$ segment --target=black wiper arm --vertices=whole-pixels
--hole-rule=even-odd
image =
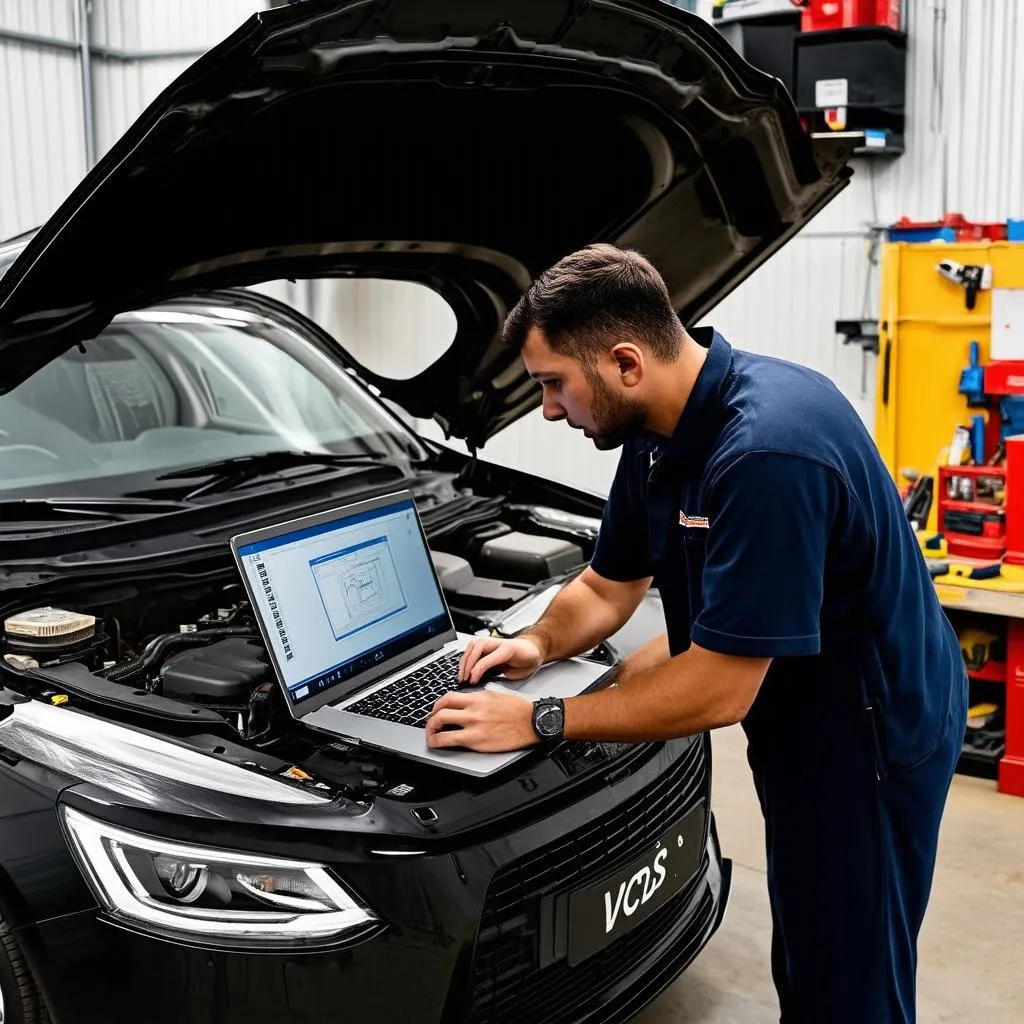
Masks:
[[[126,520],[142,515],[147,516],[188,509],[193,506],[181,501],[155,500],[127,497],[71,497],[59,498],[0,499],[0,522],[52,522],[94,520],[99,521]]]
[[[185,497],[186,502],[207,493],[228,490],[260,475],[298,466],[309,465],[336,466],[359,466],[378,469],[388,469],[404,475],[400,467],[383,456],[376,458],[361,454],[281,450],[246,456],[241,456],[217,460],[164,473],[156,477],[158,481],[207,476],[211,478],[191,491]]]

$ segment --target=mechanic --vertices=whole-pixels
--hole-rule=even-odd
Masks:
[[[473,682],[496,667],[512,680],[531,677],[543,663],[585,652],[621,628],[654,582],[663,600],[667,631],[625,660],[614,686],[568,700],[530,702],[507,692],[452,692],[438,702],[427,726],[427,744],[497,752],[557,740],[658,741],[743,722],[754,781],[765,820],[768,886],[773,922],[772,969],[784,1024],[884,1024],[915,1021],[916,942],[931,889],[940,821],[966,727],[967,677],[956,638],[941,609],[899,494],[860,418],[830,381],[807,368],[733,349],[717,331],[683,329],[660,273],[639,253],[598,244],[568,256],[538,277],[507,318],[503,333],[543,389],[543,415],[582,430],[600,450],[622,447],[591,565],[559,593],[539,622],[515,638],[474,638],[461,661],[460,676]]]

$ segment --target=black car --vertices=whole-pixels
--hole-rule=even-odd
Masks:
[[[412,491],[458,629],[511,634],[529,623],[591,556],[603,505],[593,496],[420,439],[392,409],[434,420],[473,451],[540,402],[518,356],[497,341],[501,320],[532,276],[566,252],[599,239],[641,247],[662,269],[685,323],[698,319],[845,187],[843,141],[811,142],[779,84],[746,66],[703,21],[654,0],[573,3],[556,0],[342,0],[302,3],[255,16],[186,71],[147,110],[41,229],[0,252],[0,674],[0,1018],[6,1024],[110,1022],[589,1022],[626,1020],[671,983],[710,939],[723,915],[730,884],[709,805],[711,759],[706,735],[657,744],[570,743],[529,754],[492,778],[476,779],[315,735],[287,715],[227,543],[233,534],[403,489]],[[370,372],[307,318],[245,287],[267,280],[347,276],[419,281],[446,299],[458,324],[451,348],[421,374],[395,381]],[[623,631],[588,655],[609,665],[664,627],[655,587]],[[493,565],[486,553],[493,537],[535,556]]]

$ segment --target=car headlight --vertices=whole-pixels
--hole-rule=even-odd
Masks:
[[[200,942],[234,945],[295,945],[339,939],[379,920],[320,864],[215,849],[166,840],[125,830],[65,807],[64,815],[73,848],[100,901],[112,917],[132,926]]]

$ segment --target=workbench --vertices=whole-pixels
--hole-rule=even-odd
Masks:
[[[945,583],[938,577],[934,585],[940,603],[947,612],[973,613],[1002,620],[1006,635],[1006,662],[989,661],[978,672],[968,671],[972,679],[1005,685],[1005,705],[1006,737],[1005,752],[998,764],[998,787],[1000,792],[1024,797],[1024,593],[1008,593]]]

